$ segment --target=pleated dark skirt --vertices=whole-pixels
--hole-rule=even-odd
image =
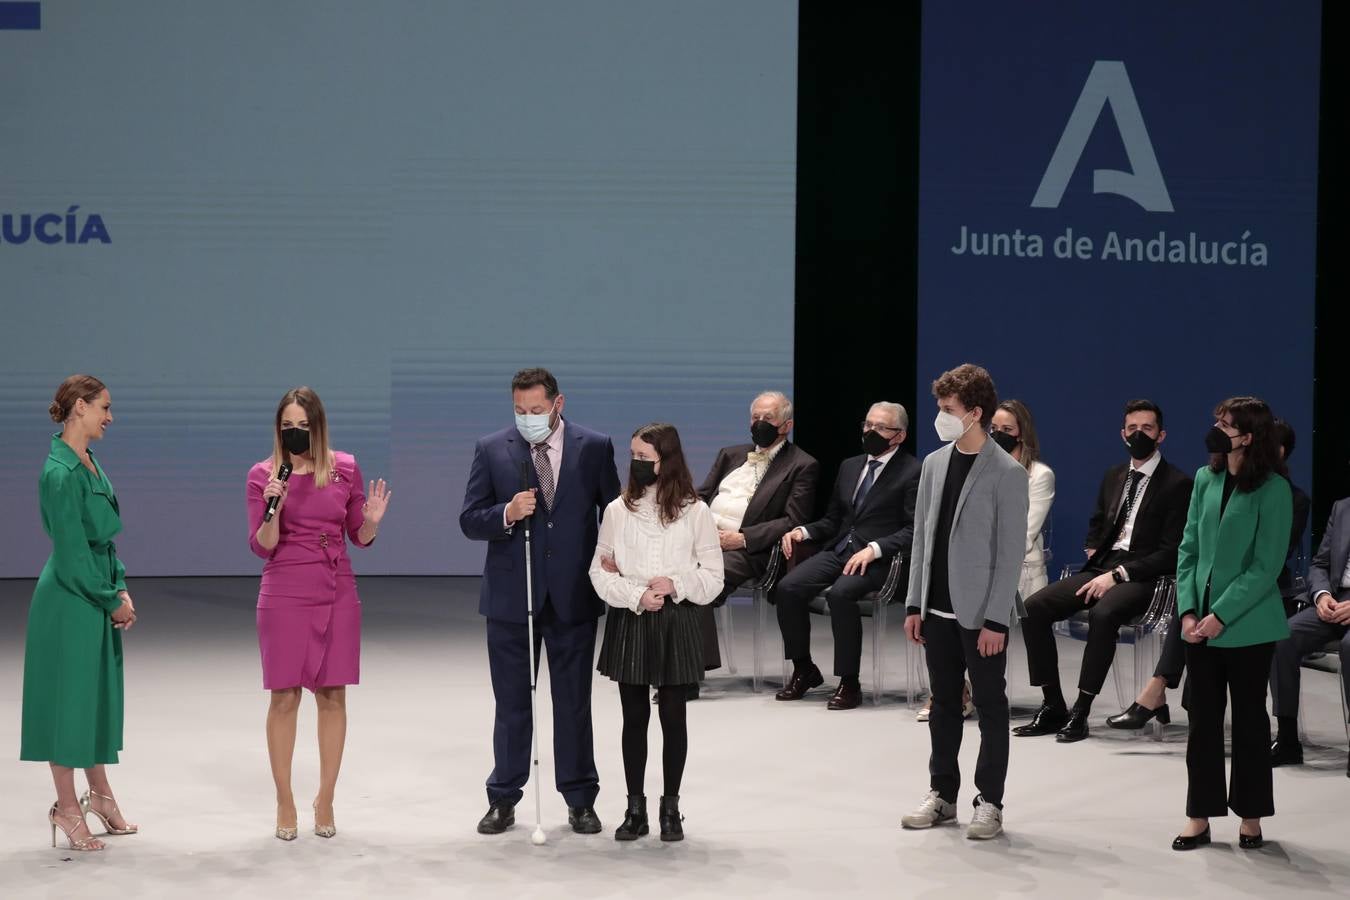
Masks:
[[[620,683],[659,686],[693,684],[702,680],[704,672],[699,610],[694,603],[668,603],[658,612],[644,612],[640,615],[626,609],[611,609],[605,617],[606,625],[597,668],[599,672]]]

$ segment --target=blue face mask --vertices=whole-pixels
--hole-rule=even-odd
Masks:
[[[516,428],[523,438],[532,445],[546,441],[553,429],[552,417],[553,411],[541,414],[515,414],[515,420]]]

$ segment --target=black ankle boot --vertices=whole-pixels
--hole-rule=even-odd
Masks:
[[[615,841],[632,841],[649,833],[649,826],[645,795],[629,795],[627,811],[624,820],[615,833]]]
[[[665,841],[682,841],[684,836],[682,826],[683,817],[680,813],[678,803],[679,795],[661,796],[659,817],[660,833],[660,840]]]

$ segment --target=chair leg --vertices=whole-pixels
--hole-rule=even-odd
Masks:
[[[1340,689],[1342,709],[1342,717],[1346,732],[1347,742],[1350,745],[1350,705],[1347,704],[1347,699],[1344,680],[1343,673],[1337,672],[1337,679]]]
[[[725,667],[730,675],[737,675],[734,653],[734,632],[733,617],[731,607],[731,597],[716,611],[720,621],[721,627],[719,631],[723,646],[722,653]]]
[[[753,602],[752,657],[752,692],[758,693],[761,689],[761,683],[763,676],[763,650],[762,645],[765,628],[766,609],[769,605],[762,591],[757,589],[753,593]]]
[[[885,660],[886,613],[884,604],[875,609],[873,616],[873,639],[872,645],[873,680],[872,699],[874,707],[880,705],[884,690]]]

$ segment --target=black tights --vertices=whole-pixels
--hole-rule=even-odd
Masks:
[[[651,706],[647,685],[619,683],[619,689],[623,716],[622,749],[627,791],[630,796],[643,795],[647,752],[647,737]],[[688,742],[686,720],[687,685],[669,685],[657,688],[659,713],[663,736],[663,762],[664,796],[678,796],[687,755]]]

